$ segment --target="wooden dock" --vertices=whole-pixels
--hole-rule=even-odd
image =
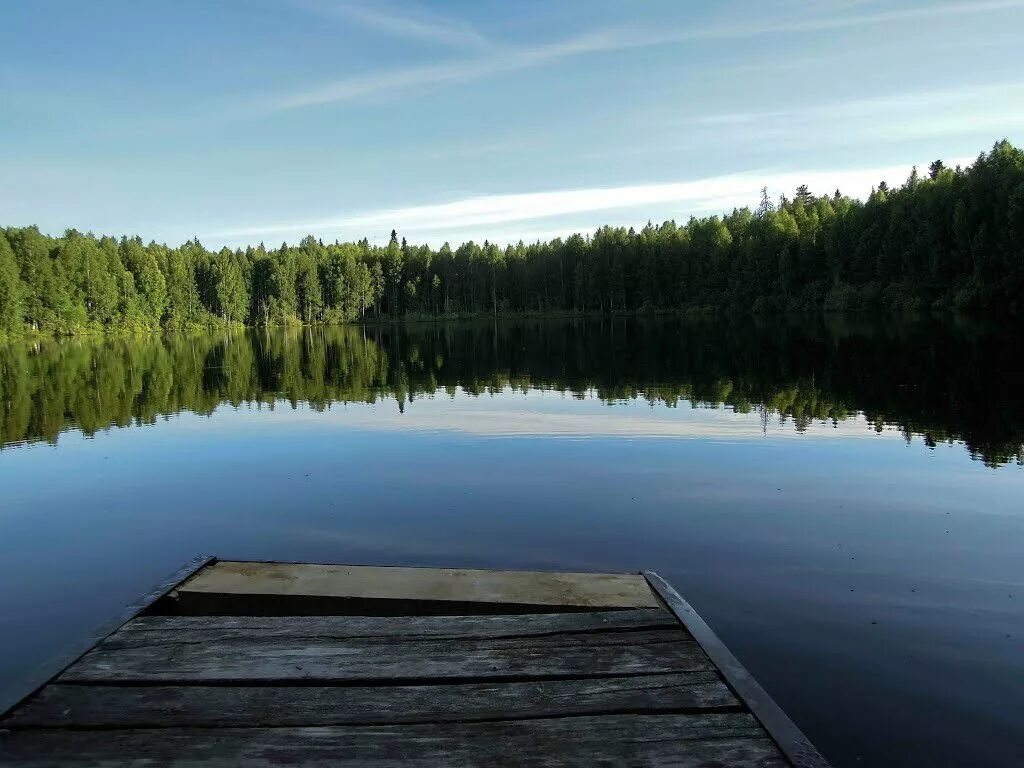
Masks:
[[[0,703],[0,763],[5,766],[133,765],[454,766],[530,765],[733,766],[828,768],[824,759],[673,588],[655,574],[580,574],[215,561],[203,557],[158,586],[111,624],[35,680],[23,700]]]

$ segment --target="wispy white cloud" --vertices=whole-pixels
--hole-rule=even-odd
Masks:
[[[505,48],[490,56],[366,74],[342,79],[313,88],[283,95],[258,106],[263,111],[274,112],[334,103],[347,102],[361,97],[385,95],[406,92],[418,88],[474,81],[498,74],[511,73],[543,65],[571,56],[600,51],[612,50],[608,33],[596,33],[554,43],[527,48]]]
[[[431,149],[417,147],[408,151],[419,157],[434,160],[456,158],[479,158],[492,156],[500,154],[504,155],[534,150],[545,142],[542,136],[534,134],[525,135],[518,132],[514,134],[508,134],[489,140],[464,140],[435,147]]]
[[[600,161],[681,155],[692,157],[715,146],[755,144],[776,156],[783,150],[866,147],[873,153],[899,142],[927,143],[946,147],[955,136],[955,147],[984,149],[1002,137],[1018,142],[1024,135],[1024,81],[961,86],[954,88],[914,91],[868,98],[826,100],[806,105],[758,111],[712,112],[687,118],[667,117],[655,110],[641,116],[634,114],[628,119],[644,124],[646,133],[643,141],[596,144],[579,155],[580,160]]]
[[[816,144],[886,142],[965,135],[979,135],[991,140],[1005,137],[1024,129],[1024,83],[996,83],[950,89],[905,93],[891,96],[830,102],[789,109],[754,112],[714,114],[692,118],[687,126],[712,130],[719,139],[733,131],[739,137],[753,137],[777,147],[804,141],[807,135],[813,135]]]
[[[834,7],[824,16],[805,18],[806,8],[803,3],[795,8],[798,17],[774,22],[733,24],[708,27],[695,31],[685,39],[698,37],[711,38],[738,38],[753,37],[770,34],[828,30],[896,23],[903,21],[953,16],[975,15],[1015,9],[1024,7],[1022,0],[981,0],[977,2],[959,2],[924,5],[910,8],[881,10],[876,12],[845,15],[837,13]]]
[[[829,71],[841,71],[863,67],[866,52],[864,46],[858,42],[824,50],[818,49],[807,55],[796,55],[789,53],[784,56],[766,59],[753,54],[721,68],[721,72],[744,74],[753,73],[760,76],[765,81],[784,72],[806,72],[811,68]],[[961,54],[965,51],[981,51],[987,49],[1007,47],[1017,48],[1020,44],[1020,36],[1012,25],[998,33],[989,31],[982,35],[950,39],[942,38],[941,45],[942,55]],[[906,54],[908,41],[902,36],[887,36],[883,39],[874,39],[870,55],[876,59],[886,59]]]
[[[359,238],[369,233],[397,228],[413,240],[440,244],[446,240],[456,241],[468,235],[500,242],[519,240],[518,236],[500,237],[503,224],[547,220],[615,210],[640,212],[640,220],[645,220],[653,206],[672,206],[678,219],[693,213],[723,211],[756,203],[762,187],[767,185],[772,195],[789,194],[800,184],[808,184],[813,191],[830,192],[838,187],[847,194],[864,197],[881,179],[895,185],[905,180],[910,170],[910,165],[893,166],[825,171],[763,171],[712,177],[679,182],[541,191],[515,194],[476,195],[446,202],[359,212],[348,216],[247,227],[227,228],[204,235],[204,239],[237,242],[272,236],[292,239],[310,233],[329,238]],[[562,234],[578,230],[578,221],[565,220]],[[547,228],[547,234],[558,234],[558,228]]]
[[[582,34],[559,41],[520,47],[497,46],[491,55],[354,76],[277,96],[259,105],[259,111],[274,112],[349,101],[372,95],[377,96],[408,92],[417,88],[476,81],[489,77],[548,65],[568,57],[712,39],[739,39],[775,34],[800,33],[895,23],[937,17],[975,15],[1024,8],[1024,0],[982,0],[978,2],[950,3],[846,15],[833,13],[811,18],[796,17],[779,21],[740,22],[681,29],[642,28],[625,26]],[[386,23],[384,14],[371,10],[368,17],[381,24]],[[409,21],[406,30],[417,27],[418,22]]]
[[[692,119],[692,123],[718,126],[725,125],[741,125],[747,127],[771,120],[826,116],[842,120],[849,118],[875,118],[883,115],[890,118],[896,113],[911,111],[927,111],[950,108],[960,109],[967,105],[977,106],[996,100],[1010,102],[1013,109],[1009,110],[1011,114],[1024,114],[1024,106],[1020,106],[1020,97],[1024,95],[1024,83],[1011,82],[976,85],[947,89],[929,90],[862,99],[854,99],[817,104],[791,109],[743,113],[727,113],[700,116]]]
[[[295,0],[300,6],[322,15],[335,17],[377,30],[389,36],[420,41],[458,48],[484,48],[491,42],[471,24],[460,19],[453,19],[408,3],[399,4],[388,2],[338,2],[334,0]]]

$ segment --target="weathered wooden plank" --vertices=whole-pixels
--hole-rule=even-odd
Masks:
[[[698,613],[668,582],[652,571],[644,571],[643,575],[686,629],[702,646],[730,686],[743,701],[795,768],[830,768],[829,763],[810,741],[739,661]]]
[[[268,641],[208,643],[182,643],[132,647],[109,647],[103,643],[59,677],[60,682],[126,682],[165,683],[311,681],[333,682],[415,680],[454,678],[507,678],[582,677],[702,671],[712,668],[698,645],[676,629],[552,635],[522,638],[478,638],[457,640],[329,639],[277,639]]]
[[[246,729],[159,729],[78,731],[40,730],[10,731],[0,736],[0,751],[8,768],[97,764],[136,766],[166,765],[271,766],[466,766],[519,765],[542,766],[672,766],[676,768],[716,766],[780,768],[787,763],[747,713],[697,715],[624,715],[466,724]]]
[[[93,728],[303,726],[478,721],[609,713],[653,713],[739,708],[740,704],[714,671],[612,678],[445,685],[349,687],[265,686],[123,686],[51,685],[5,721],[0,721],[0,728],[60,727]]]
[[[301,638],[341,639],[358,638],[476,638],[522,637],[564,633],[665,628],[679,628],[678,621],[671,613],[663,609],[631,610],[573,613],[473,616],[352,617],[344,616],[261,617],[221,616],[144,616],[131,621],[107,640],[108,647],[126,647],[174,642],[180,643],[219,642],[234,640]]]
[[[661,606],[644,579],[640,575],[560,573],[272,563],[219,561],[196,574],[176,591],[182,613],[216,613],[279,614],[285,611],[323,613],[342,611],[352,614],[360,612],[377,613],[383,611],[421,613],[523,612],[604,609],[657,608]]]

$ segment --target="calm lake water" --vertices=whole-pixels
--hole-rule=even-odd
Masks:
[[[656,570],[673,583],[837,766],[1006,766],[1024,756],[1024,396],[1024,366],[1017,330],[938,322],[869,323],[865,320],[730,321],[712,320],[481,323],[321,329],[24,344],[0,348],[0,544],[5,575],[0,591],[0,684],[13,689],[23,674],[110,616],[193,555],[206,551],[226,558],[581,570]]]

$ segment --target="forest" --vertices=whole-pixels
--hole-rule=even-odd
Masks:
[[[739,413],[759,412],[764,423],[778,419],[800,433],[814,423],[836,423],[862,415],[871,429],[895,428],[930,447],[961,440],[971,455],[992,467],[1024,461],[1024,403],[1019,396],[1024,376],[1015,329],[959,316],[954,323],[854,315],[713,317],[700,314],[674,318],[624,317],[469,322],[288,327],[198,334],[151,334],[140,337],[109,336],[61,341],[46,339],[0,346],[0,447],[44,440],[54,442],[67,430],[78,429],[87,435],[115,426],[145,425],[183,411],[211,415],[219,406],[308,407],[318,412],[339,404],[391,401],[398,410],[417,408],[419,399],[545,389],[613,403],[639,399],[664,407],[727,407]]]
[[[765,191],[757,207],[736,209],[727,215],[645,225],[641,230],[604,226],[592,234],[503,247],[487,241],[433,248],[409,243],[394,230],[386,247],[366,241],[325,243],[311,234],[295,245],[209,251],[196,238],[178,247],[69,230],[54,238],[33,227],[0,228],[0,335],[15,336],[23,333],[72,334],[111,330],[136,331],[246,325],[330,324],[362,320],[484,315],[637,313],[712,310],[740,313],[887,310],[963,310],[1010,315],[1024,307],[1024,152],[1002,140],[968,167],[949,168],[937,160],[922,174],[916,168],[899,188],[880,182],[864,202],[836,193],[820,195],[804,186],[774,202]]]

